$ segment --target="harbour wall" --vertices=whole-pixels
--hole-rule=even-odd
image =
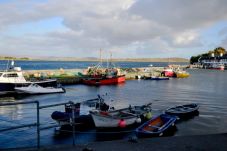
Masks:
[[[53,78],[57,79],[59,83],[66,85],[71,84],[79,84],[84,76],[85,72],[86,69],[64,69],[60,68],[62,69],[50,70],[27,70],[23,71],[23,75],[28,79],[34,78],[37,79],[49,78]],[[126,80],[133,80],[137,78],[135,77],[142,76],[150,76],[152,75],[157,76],[161,75],[161,73],[164,69],[164,67],[144,67],[140,68],[121,68],[121,72],[126,75]],[[173,68],[177,68],[184,69],[188,67],[186,66],[176,66]]]

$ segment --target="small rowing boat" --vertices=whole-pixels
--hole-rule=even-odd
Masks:
[[[175,121],[176,123],[177,118],[176,116],[172,116],[164,114],[162,114],[160,115],[155,117],[150,119],[150,120],[146,122],[137,128],[136,131],[137,136],[142,137],[160,136],[162,136],[164,133],[166,131],[172,127],[175,126]]]
[[[178,117],[187,116],[194,115],[194,113],[198,112],[199,106],[200,105],[193,103],[189,103],[191,104],[180,105],[166,109],[165,112],[166,114],[180,116]]]

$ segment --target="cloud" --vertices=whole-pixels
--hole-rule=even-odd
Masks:
[[[145,0],[141,1],[137,1],[137,3],[130,9],[131,13],[133,13],[144,17],[150,20],[154,20],[160,24],[165,25],[176,31],[177,30],[179,31],[204,27],[205,26],[209,26],[215,23],[220,20],[226,19],[227,17],[227,12],[226,8],[227,4],[227,1],[223,0],[206,0],[206,2],[202,0],[189,0],[191,1],[183,0],[160,1],[156,0]]]
[[[12,1],[6,2],[0,5],[0,38],[2,42],[0,45],[0,52],[7,49],[9,54],[35,54],[46,53],[46,55],[67,56],[78,56],[95,55],[100,48],[113,51],[119,54],[115,57],[123,56],[127,57],[139,56],[143,57],[148,55],[163,56],[166,54],[177,56],[178,49],[185,49],[187,54],[190,55],[189,49],[193,49],[204,48],[203,43],[203,38],[201,32],[204,28],[211,27],[219,22],[227,20],[227,1],[223,0],[189,0],[173,0],[169,1],[151,0],[114,0],[110,1],[102,0],[88,0],[84,1],[74,0],[68,0],[64,2],[62,0],[36,1],[23,0],[21,1]],[[59,23],[65,28],[49,30],[43,33],[33,32],[37,29],[24,31],[20,37],[16,36],[9,32],[10,27],[16,29],[18,25],[22,26],[29,23],[36,23],[45,20],[56,18],[61,18]],[[9,45],[14,43],[16,46]]]

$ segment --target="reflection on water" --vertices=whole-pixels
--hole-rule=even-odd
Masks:
[[[89,99],[95,98],[99,94],[108,94],[106,97],[107,100],[115,100],[110,103],[117,108],[127,107],[130,105],[139,105],[152,102],[153,110],[160,113],[165,109],[171,106],[188,103],[198,103],[200,106],[199,115],[187,120],[179,122],[177,126],[176,136],[189,135],[220,133],[226,132],[227,118],[226,98],[227,80],[227,71],[203,70],[187,70],[191,73],[191,77],[184,79],[173,79],[166,81],[133,80],[127,81],[125,84],[116,86],[112,85],[108,86],[93,87],[82,85],[74,85],[66,87],[66,93],[62,94],[39,95],[33,96],[7,97],[1,98],[1,101],[31,101],[38,100],[41,105],[45,105],[70,101],[78,102]],[[36,118],[36,112],[35,105],[14,105],[16,106],[4,107],[0,107],[0,129],[8,124],[5,123],[19,122],[24,123],[35,122]],[[28,129],[15,131],[7,133],[0,133],[0,148],[7,147],[26,145],[35,145],[35,136],[36,132],[34,127]],[[41,145],[58,144],[72,144],[72,136],[70,135],[63,137],[55,137],[54,133],[54,129],[48,129],[41,132]],[[53,108],[43,109],[40,112],[41,121],[41,126],[49,125],[55,123],[50,116],[53,111],[60,110],[64,110],[63,106]],[[97,134],[93,131],[87,131],[89,132],[78,133],[76,136],[77,143],[83,143],[95,141],[101,139],[95,138]],[[16,143],[12,144],[12,138]]]

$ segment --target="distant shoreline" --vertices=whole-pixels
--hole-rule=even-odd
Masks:
[[[111,59],[112,62],[188,62],[189,64],[189,59],[181,58],[127,58],[125,59]],[[97,62],[101,61],[99,59],[81,58],[82,59],[78,58],[55,58],[57,59],[50,58],[52,59],[48,58],[45,58],[41,59],[43,58],[35,59],[32,58],[26,59],[15,58],[11,59],[5,59],[1,58],[0,60],[10,60],[27,61],[76,61],[81,62],[79,61],[84,62],[82,61],[91,62]],[[102,59],[103,62],[106,62],[106,59]]]

